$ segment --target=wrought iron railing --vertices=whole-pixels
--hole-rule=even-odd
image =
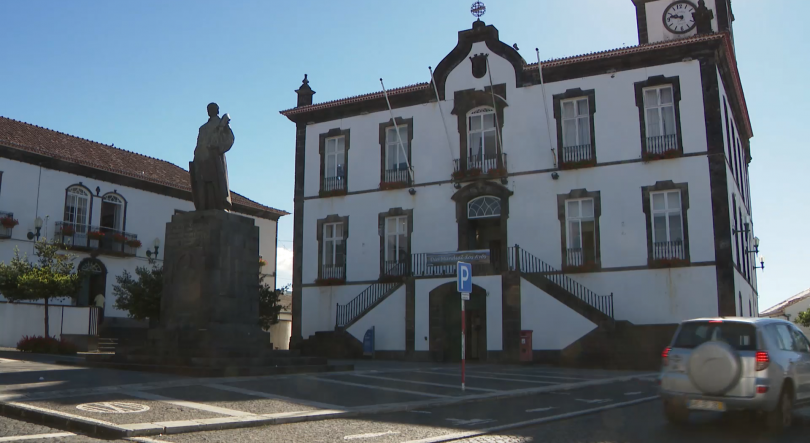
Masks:
[[[410,274],[410,263],[406,260],[402,260],[398,261],[384,261],[382,271],[383,276],[390,277],[395,277],[406,276]]]
[[[570,163],[593,160],[592,151],[590,144],[583,144],[585,145],[567,146],[562,147],[562,163]]]
[[[371,285],[350,301],[343,305],[338,303],[336,307],[336,329],[345,327],[353,322],[363,314],[371,307],[392,291],[402,285],[401,281],[391,283],[375,283]]]
[[[88,320],[88,335],[93,336],[98,334],[99,319],[100,313],[102,308],[94,306],[90,306]]]
[[[510,269],[522,272],[522,273],[539,275],[555,284],[563,289],[613,319],[613,295],[599,295],[572,279],[565,275],[563,271],[554,268],[528,252],[516,245],[508,248],[508,259]]]
[[[342,265],[323,265],[321,269],[321,279],[327,280],[345,280],[345,265],[341,264]]]
[[[657,242],[653,243],[653,259],[657,260],[668,259],[685,259],[685,254],[683,241],[677,240],[679,241]]]
[[[472,155],[467,158],[466,164],[463,164],[460,159],[454,159],[454,172],[459,173],[465,172],[469,173],[473,171],[480,171],[481,174],[490,174],[496,172],[505,172],[507,165],[505,153],[500,153],[496,155]]]
[[[388,169],[384,171],[384,182],[389,183],[410,183],[410,178],[409,169],[398,168],[396,169]]]
[[[456,273],[456,264],[444,265],[435,265],[429,264],[427,259],[428,253],[418,253],[416,254],[412,254],[412,274],[417,277],[428,276],[454,276]]]
[[[67,246],[95,250],[119,253],[131,255],[135,255],[140,245],[136,234],[126,232],[104,227],[94,226],[61,221],[55,222],[54,238]]]
[[[322,191],[327,192],[341,190],[346,190],[346,179],[342,176],[336,176],[334,177],[324,177],[322,180]]]
[[[581,248],[568,248],[566,251],[566,265],[571,267],[582,266],[584,262],[583,251]]]
[[[10,238],[12,234],[13,227],[7,228],[0,223],[0,238]],[[8,212],[0,211],[0,219],[4,218],[8,218],[13,219],[14,213]]]
[[[678,149],[677,138],[676,134],[648,137],[646,138],[646,152],[649,154],[662,154],[669,151]]]

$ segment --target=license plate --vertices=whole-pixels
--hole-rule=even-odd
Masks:
[[[690,400],[688,403],[688,408],[695,410],[718,411],[726,411],[725,403],[717,401],[697,400]]]

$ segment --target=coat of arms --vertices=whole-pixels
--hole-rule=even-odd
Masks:
[[[485,76],[487,72],[487,58],[488,54],[479,54],[473,55],[470,59],[472,63],[472,75],[476,78],[481,78]]]

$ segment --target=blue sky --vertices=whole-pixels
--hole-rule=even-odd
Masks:
[[[232,189],[269,206],[293,211],[294,125],[277,112],[295,106],[294,92],[306,72],[319,102],[378,90],[380,76],[390,88],[429,80],[427,66],[435,66],[455,45],[458,31],[471,26],[470,0],[444,0],[400,2],[353,0],[340,2],[239,0],[229,1],[185,0],[161,1],[0,1],[0,39],[3,43],[3,65],[0,72],[0,115],[17,119],[170,161],[185,168],[192,155],[198,127],[206,120],[205,105],[214,100],[232,117],[237,142],[228,157]],[[766,259],[766,272],[760,272],[760,305],[763,309],[808,287],[806,220],[810,219],[810,197],[804,193],[806,165],[810,164],[810,150],[803,130],[794,135],[789,128],[804,128],[810,94],[803,79],[808,67],[806,43],[810,40],[803,18],[810,15],[810,2],[734,0],[736,48],[741,76],[754,129],[750,178],[755,231]],[[638,44],[634,9],[631,0],[488,0],[485,21],[499,28],[502,41],[519,44],[523,57],[534,63],[536,46],[544,60]],[[292,248],[292,215],[280,221],[279,247]],[[279,285],[291,281],[288,267],[290,253],[280,252]]]

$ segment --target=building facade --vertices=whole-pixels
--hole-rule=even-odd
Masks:
[[[434,265],[427,254],[460,251],[489,251],[490,261],[474,267],[474,290],[467,306],[467,358],[517,360],[521,330],[532,330],[535,358],[581,349],[619,325],[639,336],[659,331],[658,341],[669,340],[673,325],[687,318],[710,315],[756,315],[757,309],[748,170],[752,132],[734,55],[730,2],[635,1],[640,46],[530,64],[512,47],[500,41],[498,29],[479,20],[460,33],[456,47],[437,65],[430,82],[313,105],[313,91],[306,76],[299,90],[297,107],[281,112],[296,124],[293,295],[293,342],[321,331],[343,331],[360,340],[373,325],[378,355],[437,360],[459,357],[461,316],[453,266]]]
[[[161,263],[166,225],[177,211],[193,211],[189,175],[186,170],[164,161],[6,118],[0,117],[0,219],[15,220],[17,224],[9,228],[0,225],[0,261],[8,262],[13,256],[15,248],[32,257],[34,243],[38,237],[61,239],[77,257],[76,266],[91,271],[75,301],[78,306],[92,305],[98,293],[105,297],[104,325],[134,326],[127,318],[127,313],[116,309],[113,288],[117,277],[126,270],[135,275],[135,267],[147,265],[150,257]],[[262,270],[266,283],[275,284],[277,229],[278,218],[288,213],[252,201],[238,194],[232,193],[234,212],[253,218],[260,231],[260,254],[267,264]]]

